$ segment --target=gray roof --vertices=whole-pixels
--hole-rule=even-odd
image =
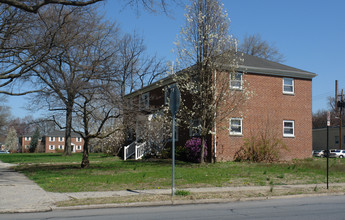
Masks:
[[[265,59],[250,55],[246,54],[242,54],[242,58],[244,59],[244,62],[240,64],[238,70],[241,71],[260,74],[271,75],[283,76],[310,79],[314,78],[317,74],[296,68],[279,63],[271,61]]]
[[[44,136],[51,137],[65,137],[65,131],[56,130],[51,132],[50,132],[44,135]],[[81,137],[80,135],[74,132],[71,132],[71,137]]]
[[[279,63],[271,61],[244,53],[237,53],[242,59],[243,57],[243,62],[239,64],[236,70],[241,72],[248,73],[267,75],[271,75],[287,77],[299,78],[306,79],[311,79],[318,75],[317,74],[296,68]],[[139,94],[145,93],[159,87],[170,84],[174,82],[171,74],[169,76],[154,83],[143,88],[126,95],[129,98],[135,96]]]

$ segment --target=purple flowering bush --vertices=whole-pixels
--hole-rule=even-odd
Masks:
[[[191,139],[186,141],[185,147],[186,151],[186,157],[188,161],[193,162],[200,162],[201,150],[201,138],[193,138]],[[204,144],[205,148],[204,156],[207,157],[207,148],[206,139]]]

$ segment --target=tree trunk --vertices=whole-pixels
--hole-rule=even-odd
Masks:
[[[65,137],[65,141],[64,156],[70,156],[72,154],[71,147],[71,139],[72,121],[72,116],[73,104],[69,104],[66,109],[66,124]]]
[[[89,159],[88,144],[89,141],[87,137],[84,140],[84,145],[83,156],[81,164],[81,168],[88,168],[89,166]]]
[[[200,163],[203,164],[205,163],[204,153],[205,155],[205,138],[203,135],[201,138],[201,148]]]

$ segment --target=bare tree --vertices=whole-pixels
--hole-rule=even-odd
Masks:
[[[114,125],[114,120],[119,118],[121,115],[120,106],[118,106],[121,101],[118,86],[114,86],[113,81],[109,81],[105,83],[97,82],[89,85],[88,89],[81,92],[81,96],[75,102],[76,106],[75,108],[76,116],[75,118],[76,122],[73,130],[81,136],[84,140],[84,145],[83,156],[81,166],[83,168],[87,168],[89,165],[89,161],[88,157],[89,153],[89,145],[92,139],[101,139],[106,138],[118,131],[117,129],[106,129]]]
[[[133,92],[135,90],[140,89],[163,77],[167,69],[165,60],[157,57],[156,55],[152,56],[147,54],[147,50],[142,37],[141,37],[135,33],[131,34],[124,34],[119,42],[119,50],[117,64],[117,70],[120,77],[121,96],[123,96],[129,92]]]
[[[284,61],[284,57],[274,45],[266,41],[261,38],[260,34],[255,34],[251,35],[246,35],[244,38],[242,43],[240,44],[239,49],[240,51],[248,54],[251,55],[259,57],[276,62],[282,62]]]
[[[43,24],[49,29],[54,30],[57,28],[56,34],[59,40],[55,41],[56,46],[49,52],[49,56],[41,63],[33,69],[37,78],[36,85],[42,92],[40,94],[41,100],[47,101],[50,111],[61,111],[65,112],[65,122],[63,128],[66,128],[64,155],[71,155],[71,135],[73,112],[75,100],[79,98],[83,90],[88,89],[91,81],[100,80],[112,80],[108,77],[115,71],[111,69],[114,58],[116,42],[112,40],[116,38],[118,30],[115,25],[101,22],[101,18],[96,16],[93,12],[84,13],[86,9],[76,8],[71,9],[55,6],[54,9],[49,9],[45,11],[40,11],[40,15],[43,19]]]
[[[186,25],[181,30],[179,38],[176,43],[177,47],[178,63],[185,69],[176,75],[176,80],[181,91],[182,97],[180,112],[177,116],[187,125],[195,124],[193,126],[201,138],[201,163],[204,163],[204,144],[207,137],[212,132],[217,120],[220,120],[228,117],[244,102],[247,97],[244,86],[241,81],[237,88],[232,90],[229,81],[235,76],[235,69],[239,59],[234,50],[236,41],[230,36],[229,31],[230,21],[227,13],[223,8],[221,3],[217,0],[192,0],[190,5],[187,6]],[[211,160],[212,151],[209,146],[209,154]],[[238,76],[242,77],[242,73]]]

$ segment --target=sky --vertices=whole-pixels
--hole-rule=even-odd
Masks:
[[[313,104],[312,108],[314,113],[319,110],[328,109],[328,102],[327,97],[335,95],[335,80],[339,80],[339,89],[345,89],[345,0],[339,0],[227,0],[223,0],[224,8],[227,12],[231,21],[230,32],[240,42],[246,34],[260,34],[262,39],[274,44],[285,57],[283,64],[318,74],[313,80]],[[184,17],[185,11],[183,5],[177,6],[171,3],[169,16],[162,13],[154,14],[143,10],[138,13],[132,8],[124,6],[123,0],[108,0],[99,5],[99,11],[104,14],[105,18],[117,23],[123,32],[131,33],[135,32],[143,36],[149,54],[155,54],[170,61],[174,61],[175,57],[172,51],[176,37],[185,22]],[[8,104],[11,108],[14,117],[22,117],[29,115],[40,116],[41,112],[37,111],[33,113],[22,108],[29,104],[26,97],[8,98]],[[189,0],[184,0],[185,4]]]

